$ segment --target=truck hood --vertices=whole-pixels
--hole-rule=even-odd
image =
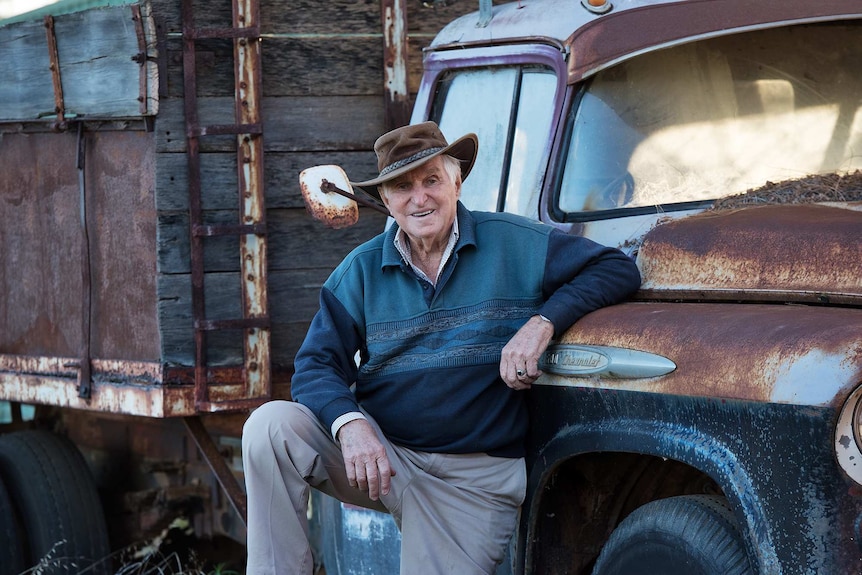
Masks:
[[[647,233],[637,256],[644,283],[639,295],[641,299],[775,301],[862,305],[862,201],[836,204],[771,205],[705,212],[688,217],[662,223]]]
[[[547,353],[556,354],[558,360],[542,367],[544,372],[534,386],[592,387],[644,392],[838,408],[852,390],[862,382],[862,309],[811,305],[651,302],[630,302],[599,309],[583,317],[549,347]],[[659,376],[620,376],[591,369],[590,359],[629,362],[631,351],[672,362],[674,368]]]

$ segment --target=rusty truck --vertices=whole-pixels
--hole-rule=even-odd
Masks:
[[[501,573],[535,574],[730,573],[846,574],[862,572],[862,419],[862,82],[856,70],[862,57],[862,6],[846,1],[804,2],[587,0],[523,0],[502,5],[484,5],[444,27],[424,53],[424,72],[411,121],[435,120],[450,140],[470,131],[479,135],[479,156],[462,190],[462,201],[472,209],[515,212],[619,248],[635,258],[645,281],[633,300],[588,314],[552,343],[541,361],[544,373],[530,390],[529,485],[520,525]],[[329,523],[341,521],[340,553],[377,545],[397,555],[397,534],[386,518],[343,506],[329,513]],[[307,182],[319,201],[362,192],[331,169],[324,187],[313,169]]]
[[[373,138],[388,127],[409,121],[409,94],[417,91],[422,48],[445,21],[469,9],[385,0],[286,4],[267,0],[64,0],[0,22],[0,403],[0,573],[17,575],[38,562],[64,573],[91,566],[110,573],[114,554],[140,542],[147,546],[176,524],[220,557],[242,556],[245,538],[243,485],[238,438],[248,410],[272,397],[288,397],[292,360],[317,305],[317,289],[351,246],[377,233],[386,219],[371,211],[357,228],[323,235],[305,212],[295,175],[321,153],[357,170],[374,165]]]
[[[368,5],[328,3],[319,24],[308,24],[301,11],[263,3],[260,13],[238,2],[232,16],[203,1],[134,3],[0,27],[19,57],[0,59],[2,109],[0,245],[0,398],[10,401],[10,422],[0,437],[0,512],[0,520],[28,555],[20,563],[51,552],[93,557],[120,543],[119,533],[161,526],[177,513],[188,513],[197,529],[242,541],[242,488],[237,437],[247,410],[272,397],[288,397],[292,355],[313,310],[316,289],[347,249],[384,228],[387,218],[363,204],[356,226],[329,230],[305,215],[296,174],[312,164],[339,164],[355,182],[376,173],[370,143],[391,124],[435,120],[450,140],[470,131],[479,134],[479,156],[461,198],[470,209],[515,212],[622,249],[636,259],[645,281],[632,301],[590,313],[552,343],[542,360],[544,374],[531,389],[527,497],[501,573],[862,573],[862,123],[862,7],[854,0],[751,2],[743,0],[482,0],[433,34],[402,25],[404,4],[384,2],[372,20],[384,33],[363,34]],[[321,565],[329,574],[390,572],[397,563],[398,533],[389,517],[315,496],[308,511]],[[64,46],[63,36],[90,27],[122,37],[83,56]],[[385,55],[371,73],[384,87],[364,88],[363,48],[381,52]],[[334,72],[330,82],[312,75],[316,65]],[[428,1],[437,19],[453,7]],[[421,81],[403,82],[421,61]],[[111,70],[94,83],[95,65]]]

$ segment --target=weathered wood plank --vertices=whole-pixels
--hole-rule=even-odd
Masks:
[[[323,3],[312,0],[296,0],[287,5],[282,0],[262,0],[261,5],[262,34],[278,34],[295,33],[328,35],[337,33],[367,34],[381,32],[379,0],[334,0]],[[461,0],[445,6],[426,7],[420,2],[408,2],[408,34],[433,34],[449,21],[461,15],[479,9],[477,0]],[[231,21],[230,1],[214,3],[196,0],[195,23],[198,28],[229,26]],[[165,27],[168,33],[177,34],[182,30],[180,11],[181,2],[174,0],[152,0],[154,12],[164,19]]]
[[[359,2],[340,0],[324,3],[301,0],[285,9],[282,3],[271,0],[261,3],[263,44],[262,59],[265,81],[263,85],[264,96],[288,96],[383,95],[383,41],[379,2],[374,0]],[[465,1],[429,7],[420,2],[408,3],[408,56],[407,85],[409,94],[416,94],[420,83],[422,70],[422,51],[445,24],[459,16],[477,9],[477,3]],[[197,75],[199,96],[226,96],[232,93],[231,45],[228,41],[203,40],[198,42]],[[183,93],[179,3],[169,0],[155,0],[155,10],[164,21],[169,36],[167,78],[163,78],[170,96],[179,98]],[[196,25],[200,27],[227,26],[231,20],[226,1],[224,6],[208,4],[196,14]]]
[[[264,41],[262,56],[262,65],[265,81],[263,85],[263,96],[297,96],[312,95],[329,96],[352,95],[381,95],[383,91],[382,38],[359,38],[336,42],[320,39],[291,39],[275,38]],[[196,55],[197,93],[199,97],[218,96],[231,96],[233,92],[232,45],[225,41],[201,41]],[[168,60],[167,89],[169,97],[183,97],[182,45],[178,39],[168,42]],[[408,54],[408,88],[413,95],[418,89],[422,72],[422,49],[425,44],[410,40]]]
[[[385,217],[373,210],[362,208],[358,225],[340,230],[330,230],[315,220],[302,209],[280,209],[267,211],[269,270],[295,270],[313,267],[333,269],[353,247],[381,232],[385,224]],[[161,213],[158,218],[158,272],[165,274],[188,273],[190,269],[188,214],[181,212]],[[239,270],[239,246],[237,237],[215,237],[204,240],[204,267],[207,272],[231,272]],[[239,219],[236,211],[208,211],[205,218],[208,223],[236,223]]]
[[[55,17],[54,26],[66,116],[78,115],[102,118],[142,116],[140,99],[147,96],[141,90],[141,65],[132,60],[140,51],[130,6],[122,6],[89,10]],[[41,20],[36,22],[21,22],[0,28],[0,110],[0,120],[33,120],[56,112],[45,25]]]
[[[33,119],[55,113],[52,77],[49,69],[50,63],[44,26],[42,22],[23,22],[0,28],[0,44],[2,48],[0,60],[0,76],[4,80],[0,84],[0,115],[4,120],[15,119]]]
[[[298,152],[316,150],[368,150],[379,135],[385,131],[382,103],[380,97],[368,96],[342,97],[308,97],[264,98],[262,114],[264,126],[264,151]],[[184,152],[186,147],[183,101],[179,99],[162,100],[156,127],[157,152]],[[200,98],[198,102],[199,117],[202,125],[233,123],[233,98]],[[235,138],[231,136],[212,136],[200,139],[202,151],[235,151]]]
[[[310,268],[287,271],[275,271],[270,274],[269,279],[271,302],[271,319],[274,324],[309,321],[317,309],[320,289],[332,270],[322,268]],[[159,274],[158,288],[159,312],[162,327],[185,324],[192,329],[192,315],[190,274]],[[238,273],[207,274],[205,289],[207,319],[234,319],[241,316],[240,278]]]
[[[382,93],[382,69],[381,40],[376,38],[360,38],[337,43],[326,40],[274,38],[265,40],[262,50],[263,96],[302,95],[370,95]],[[198,96],[230,96],[233,92],[232,46],[227,42],[211,42],[200,46],[196,54]],[[181,43],[177,40],[168,43],[168,59],[172,64],[168,69],[168,94],[172,97],[183,97],[183,69],[181,63]]]
[[[293,322],[271,326],[270,340],[272,345],[271,360],[273,368],[290,368],[306,334],[310,322]],[[188,326],[168,325],[163,328],[162,358],[166,365],[192,367],[195,361],[193,330],[190,322]],[[243,347],[238,331],[227,332],[211,332],[206,335],[207,363],[211,367],[243,365]]]
[[[8,134],[0,138],[0,165],[5,173],[0,185],[0,319],[0,349],[3,353],[73,357],[79,355],[85,309],[89,313],[91,353],[95,357],[138,360],[157,360],[159,335],[156,317],[156,224],[153,197],[153,134],[110,132],[86,134],[86,197],[91,298],[86,306],[82,286],[82,246],[84,237],[80,215],[82,199],[75,164],[78,143],[74,134]]]
[[[268,208],[304,208],[304,203],[299,189],[298,176],[301,171],[311,166],[321,164],[335,164],[341,166],[351,178],[357,181],[376,176],[376,157],[372,151],[347,152],[322,152],[285,153],[269,152],[264,159],[264,178],[265,200]],[[206,183],[202,200],[204,210],[226,210],[235,209],[237,205],[237,170],[235,153],[209,153],[201,155],[202,180]],[[166,153],[157,155],[156,184],[156,206],[159,211],[188,211],[188,187],[187,158],[185,154]]]
[[[318,309],[319,291],[330,270],[314,269],[274,272],[269,275],[270,301],[272,328],[272,362],[277,365],[289,365],[303,339],[311,318]],[[162,339],[162,360],[169,364],[194,365],[194,336],[191,300],[191,284],[189,274],[176,275],[160,275],[158,285],[159,311]],[[208,317],[225,319],[238,317],[240,306],[239,274],[209,274],[205,286],[205,295]],[[241,362],[242,348],[238,332],[211,332],[207,335],[208,363],[212,365],[229,365]]]

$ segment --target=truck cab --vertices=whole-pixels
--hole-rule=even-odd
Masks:
[[[477,161],[461,192],[469,209],[514,212],[621,249],[637,261],[645,281],[633,300],[588,314],[554,342],[543,357],[543,374],[530,391],[532,420],[528,452],[528,495],[504,572],[546,575],[556,573],[849,573],[862,571],[862,438],[859,418],[862,389],[862,84],[857,66],[862,59],[862,9],[853,1],[751,3],[738,0],[522,0],[481,8],[446,25],[424,52],[424,74],[410,121],[436,120],[449,141],[473,131],[480,141]],[[331,544],[348,551],[351,529],[344,529],[344,538]]]

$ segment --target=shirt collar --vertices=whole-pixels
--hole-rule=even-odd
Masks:
[[[476,244],[475,233],[475,222],[469,210],[459,201],[457,206],[456,221],[453,227],[453,232],[457,229],[457,235],[451,253],[457,252],[466,246]],[[407,261],[396,246],[396,239],[402,232],[396,223],[387,230],[384,237],[381,267],[400,266],[403,261]]]
[[[395,234],[394,243],[396,248],[405,262],[409,265],[418,276],[435,286],[442,270],[452,253],[459,236],[458,223],[457,216],[453,221],[448,241],[441,259],[440,265],[433,277],[430,277],[413,263],[410,245],[405,233],[399,228]]]

